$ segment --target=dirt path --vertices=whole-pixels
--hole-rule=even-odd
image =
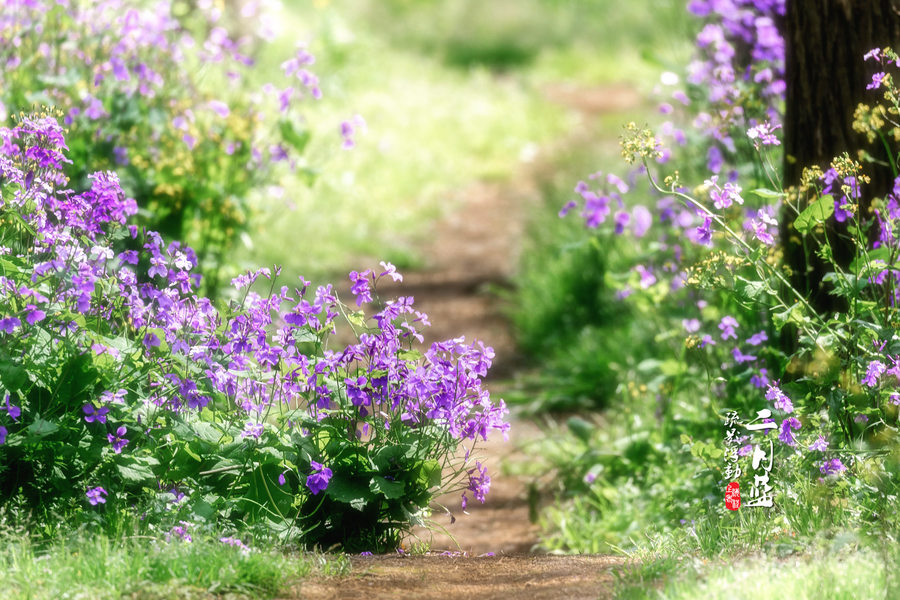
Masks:
[[[368,600],[385,598],[436,599],[463,597],[493,598],[566,599],[611,597],[613,570],[624,562],[621,558],[608,556],[554,556],[535,554],[538,530],[528,517],[537,508],[530,505],[526,480],[504,473],[502,464],[529,460],[519,444],[542,434],[532,422],[516,421],[512,426],[510,444],[498,438],[485,445],[481,454],[492,475],[491,491],[484,506],[470,499],[467,515],[461,513],[458,496],[438,499],[455,514],[436,514],[433,518],[447,533],[416,530],[406,545],[411,550],[418,541],[429,544],[429,554],[352,557],[353,573],[347,577],[307,579],[297,584],[292,596],[313,600],[364,597]],[[426,262],[424,270],[404,273],[404,282],[398,286],[387,285],[378,290],[381,297],[414,296],[417,308],[427,313],[434,325],[425,332],[425,343],[465,335],[467,340],[479,339],[494,348],[496,355],[490,378],[494,379],[510,376],[521,362],[495,290],[512,286],[528,209],[540,203],[539,178],[546,165],[540,155],[536,161],[527,164],[507,183],[476,182],[460,193],[462,197],[449,200],[460,208],[436,225],[429,242],[421,249]],[[547,87],[545,96],[587,119],[598,113],[628,109],[641,101],[635,90],[623,87],[584,90],[564,85]],[[558,142],[559,147],[583,142],[590,128],[576,128],[569,137]],[[502,397],[495,387],[492,395]]]
[[[298,597],[325,600],[360,598],[367,600],[419,600],[473,598],[488,600],[527,598],[531,600],[594,600],[611,597],[612,570],[620,564],[617,558],[605,556],[579,556],[518,555],[476,558],[443,556],[396,557],[353,557],[353,572],[351,576],[305,581],[295,591]]]

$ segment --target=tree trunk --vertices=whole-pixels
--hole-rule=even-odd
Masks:
[[[865,89],[876,69],[872,62],[863,63],[863,55],[873,48],[889,46],[900,50],[900,0],[787,0],[784,34],[786,45],[786,106],[784,140],[785,164],[785,187],[798,185],[803,168],[817,165],[826,169],[833,158],[847,151],[854,160],[862,149],[881,160],[887,159],[882,145],[869,145],[863,135],[852,130],[853,114],[859,103],[874,103],[882,94]],[[829,294],[829,288],[821,279],[830,269],[818,257],[806,255],[799,236],[792,226],[794,216],[785,211],[781,220],[781,234],[786,263],[793,271],[793,284],[809,295],[812,304],[821,314],[845,308],[837,297]],[[867,214],[869,199],[883,196],[892,189],[892,179],[888,168],[868,168],[865,173],[872,177],[871,185],[864,186],[860,213]],[[846,266],[852,261],[853,247],[846,239],[846,230],[832,219],[826,229],[837,263]]]

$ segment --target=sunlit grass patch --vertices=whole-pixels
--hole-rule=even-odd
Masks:
[[[867,548],[841,552],[819,552],[783,559],[755,555],[735,562],[718,561],[678,560],[668,555],[634,568],[620,580],[617,598],[660,598],[684,600],[703,599],[765,599],[818,600],[822,598],[856,600],[897,597],[900,587],[896,573],[897,559],[896,551],[887,553],[878,549]]]
[[[227,593],[231,598],[266,598],[276,596],[290,581],[304,577],[316,570],[333,574],[348,572],[349,564],[345,557],[338,555],[326,558],[312,555],[286,555],[271,547],[246,550],[211,539],[195,539],[190,543],[175,541],[168,543],[162,540],[140,536],[118,539],[101,535],[82,535],[40,544],[25,536],[6,533],[0,540],[0,598],[19,599],[84,598],[98,599],[127,597],[144,599],[157,598],[203,598]]]

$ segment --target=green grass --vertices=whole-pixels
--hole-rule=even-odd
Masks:
[[[138,599],[175,598],[204,598],[226,594],[231,598],[270,598],[284,590],[289,583],[317,571],[327,574],[342,574],[348,571],[349,563],[344,556],[286,555],[272,548],[254,549],[247,553],[213,539],[197,537],[192,543],[172,542],[142,536],[114,538],[101,534],[89,535],[80,534],[43,543],[34,542],[24,535],[7,532],[0,537],[0,598],[23,599],[89,598],[99,599],[128,597]]]
[[[756,600],[762,598],[776,600],[819,600],[823,599],[870,600],[898,597],[900,586],[897,573],[898,557],[896,549],[854,547],[838,550],[818,550],[794,557],[783,558],[755,555],[731,561],[716,560],[712,561],[665,556],[626,568],[620,577],[616,598],[651,598],[687,600],[701,599]]]

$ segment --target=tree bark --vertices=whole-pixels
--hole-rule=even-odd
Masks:
[[[889,46],[900,51],[900,0],[787,0],[784,34],[786,45],[786,99],[784,142],[785,162],[784,167],[785,187],[798,185],[804,168],[817,165],[826,170],[833,158],[846,152],[856,160],[860,149],[879,159],[887,159],[883,146],[868,144],[865,136],[852,130],[853,114],[859,103],[873,103],[882,93],[865,90],[876,68],[873,62],[863,62],[863,55],[873,48]],[[786,263],[793,272],[793,284],[810,296],[811,304],[822,313],[845,309],[840,299],[830,294],[822,279],[830,269],[816,256],[806,256],[799,236],[792,226],[794,215],[784,211],[781,221],[781,237]],[[882,197],[892,189],[892,179],[888,168],[869,169],[865,172],[873,179],[862,191],[861,213],[865,214],[871,198]],[[837,263],[846,266],[852,261],[853,247],[846,238],[846,230],[832,219],[826,229]]]

